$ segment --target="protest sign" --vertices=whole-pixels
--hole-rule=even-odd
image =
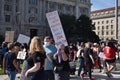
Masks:
[[[19,34],[19,36],[17,40],[17,42],[22,43],[27,43],[28,44],[30,40],[30,37],[27,36],[22,34]]]
[[[22,51],[19,51],[17,57],[17,59],[22,59],[23,61],[26,57],[26,52]]]
[[[5,42],[13,42],[14,40],[14,31],[6,31],[5,36]]]
[[[54,12],[50,12],[46,14],[47,19],[51,30],[53,35],[53,39],[54,37],[56,47],[59,48],[61,44],[64,44],[66,47],[68,44],[66,38],[64,34],[64,33],[60,19],[57,11],[52,11]]]

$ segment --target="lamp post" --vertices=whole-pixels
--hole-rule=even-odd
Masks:
[[[20,35],[21,32],[21,16],[20,18],[21,12],[17,12],[16,14],[18,27],[19,31],[18,29]]]
[[[118,40],[118,0],[115,0],[115,39]]]

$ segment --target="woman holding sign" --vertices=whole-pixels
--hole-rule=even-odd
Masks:
[[[55,80],[69,80],[70,78],[69,69],[70,71],[69,60],[65,50],[65,46],[63,45],[61,45],[61,46],[57,53],[55,54],[54,55],[54,68],[55,76]]]

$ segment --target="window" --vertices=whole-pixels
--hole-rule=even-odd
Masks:
[[[109,29],[109,26],[106,26],[106,29]]]
[[[109,35],[109,32],[107,30],[106,35]]]
[[[11,28],[10,27],[6,27],[6,31],[11,31]]]
[[[102,24],[104,24],[104,21],[102,21]]]
[[[66,5],[66,10],[69,11],[70,11],[70,6],[68,5]]]
[[[113,25],[111,25],[111,29],[113,29]]]
[[[115,32],[111,31],[111,35],[115,34],[113,33]]]
[[[109,38],[106,38],[106,40],[109,40]]]
[[[102,35],[104,35],[104,31],[102,31]]]
[[[19,7],[17,5],[15,10],[17,11],[15,12],[18,12]]]
[[[98,36],[100,33],[101,32],[98,32]]]
[[[31,8],[29,8],[29,13],[36,13],[36,15],[38,11],[37,8],[33,7]]]
[[[100,22],[97,23],[100,24]]]
[[[104,29],[104,26],[102,26],[102,29]]]
[[[37,5],[37,0],[29,0],[29,4],[33,5]]]
[[[12,0],[4,0],[7,2],[12,2]]]
[[[10,15],[5,15],[5,22],[10,22],[10,17],[11,19]]]
[[[4,10],[7,11],[12,11],[12,6],[10,5],[5,4],[4,6]]]
[[[54,9],[55,7],[55,5],[52,1],[50,4],[49,2],[49,7],[50,9]]]
[[[111,20],[111,24],[112,23],[115,21]]]
[[[58,9],[61,10],[63,9],[63,5],[62,4],[58,4]]]
[[[100,28],[100,26],[98,26],[98,31]]]
[[[108,24],[109,21],[107,19],[106,23]]]

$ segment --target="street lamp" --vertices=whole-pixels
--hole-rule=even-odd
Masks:
[[[15,38],[16,40],[18,36],[21,32],[21,16],[20,18],[21,12],[16,12],[13,16],[12,20],[13,28],[14,32],[15,30]]]
[[[21,18],[20,14],[21,16],[21,12],[16,12],[16,14],[17,22],[16,20],[18,27],[19,31],[18,29],[20,35],[21,31]]]
[[[115,39],[118,40],[118,0],[115,0]]]

